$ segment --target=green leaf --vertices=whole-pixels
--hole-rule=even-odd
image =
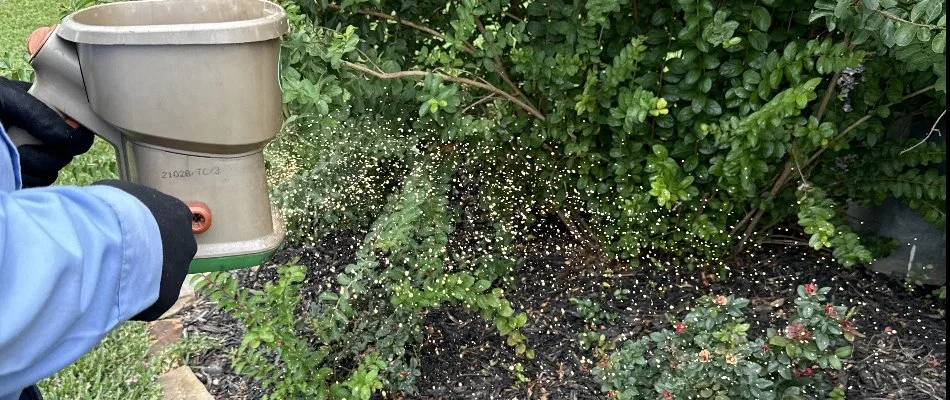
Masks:
[[[916,32],[917,27],[911,24],[907,23],[902,23],[898,22],[897,27],[895,39],[895,43],[897,46],[904,47],[908,45],[913,42]]]
[[[923,16],[928,5],[932,1],[926,0],[921,0],[912,8],[910,16],[910,21],[915,22],[920,21],[921,16]]]
[[[804,318],[810,318],[814,313],[815,309],[813,307],[809,307],[805,306],[807,307],[803,307],[801,311]]]
[[[731,60],[726,62],[721,65],[719,71],[723,78],[732,78],[738,76],[743,73],[745,69],[741,61],[737,60]]]
[[[505,318],[510,318],[514,314],[514,310],[508,305],[506,303],[500,311],[499,310],[499,315]]]
[[[796,41],[792,41],[788,43],[783,52],[783,57],[785,61],[789,62],[795,59],[798,54],[799,48],[799,43]]]
[[[765,33],[758,31],[751,31],[748,36],[748,40],[750,44],[753,48],[758,51],[766,51],[768,47],[770,41],[769,36]]]
[[[525,325],[527,321],[527,315],[523,313],[521,313],[514,317],[513,325],[520,327]]]
[[[820,332],[815,334],[814,338],[816,343],[819,350],[824,350],[829,346],[830,342],[828,336],[823,333],[820,333]]]
[[[798,346],[793,343],[790,342],[785,345],[786,354],[790,357],[794,358],[798,356],[799,352],[799,350]]]
[[[771,16],[768,10],[761,6],[756,6],[758,7],[753,8],[750,16],[752,21],[760,31],[768,31],[771,25],[772,21]]]
[[[852,346],[844,346],[835,350],[835,356],[842,359],[847,358],[851,356],[853,350]]]
[[[747,70],[742,74],[743,84],[748,87],[754,87],[761,82],[761,75],[757,71],[749,69],[751,70]]]
[[[654,26],[661,26],[667,23],[671,18],[673,13],[672,8],[666,7],[662,7],[657,10],[653,15],[651,19],[651,24]]]
[[[699,164],[699,157],[696,155],[692,155],[686,159],[684,163],[683,168],[684,172],[690,173],[690,172],[694,171]]]
[[[837,356],[833,355],[829,357],[828,362],[829,360],[829,365],[836,370],[840,370],[844,367],[843,366],[840,359]]]
[[[793,379],[792,378],[791,368],[787,366],[779,366],[777,370],[778,374],[783,378],[787,380]]]
[[[720,105],[717,101],[711,99],[706,102],[704,111],[707,115],[714,116],[718,116],[722,114],[722,109]]]
[[[933,52],[940,54],[944,53],[946,42],[946,31],[942,29],[938,34],[934,36],[932,43],[932,48]]]
[[[711,77],[707,76],[708,77],[703,78],[699,86],[700,91],[703,93],[707,93],[711,90],[713,83],[713,81]]]
[[[789,343],[788,339],[782,336],[773,336],[769,338],[769,344],[773,346],[784,347]]]
[[[940,17],[942,13],[944,14],[942,18],[943,22],[938,22],[936,25],[945,26],[945,6],[944,1],[930,0],[929,2],[929,6],[926,11],[925,21],[929,23]]]
[[[490,282],[486,280],[479,280],[473,285],[472,290],[478,293],[481,293],[485,291],[491,286],[491,282]]]
[[[862,0],[862,4],[867,8],[871,10],[877,10],[880,6],[879,0]]]

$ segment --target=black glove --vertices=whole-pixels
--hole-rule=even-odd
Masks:
[[[23,187],[48,186],[56,180],[59,171],[69,163],[73,157],[85,153],[93,145],[94,135],[84,127],[74,128],[68,125],[64,119],[52,109],[28,93],[31,84],[27,82],[15,81],[0,77],[0,121],[6,130],[12,125],[24,130],[41,143],[18,146]]]
[[[149,322],[156,319],[173,306],[177,300],[191,261],[196,254],[197,244],[192,231],[192,213],[186,204],[176,198],[142,185],[118,180],[104,180],[93,183],[96,185],[106,185],[120,189],[136,197],[150,210],[160,229],[163,253],[162,275],[158,300],[151,306],[131,319]]]

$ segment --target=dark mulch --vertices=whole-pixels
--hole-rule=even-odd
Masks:
[[[589,351],[581,350],[576,340],[585,323],[570,303],[570,298],[593,298],[618,316],[616,323],[600,328],[611,341],[641,336],[666,324],[665,314],[682,315],[696,297],[706,294],[732,293],[752,300],[750,320],[759,331],[792,310],[796,285],[810,281],[833,288],[834,303],[860,307],[855,323],[867,337],[858,339],[854,356],[839,380],[847,384],[849,399],[946,399],[946,346],[945,303],[925,297],[928,288],[910,293],[900,281],[862,269],[845,270],[832,264],[825,254],[802,247],[765,247],[756,249],[730,270],[731,278],[721,281],[709,279],[700,271],[678,272],[650,267],[616,271],[589,268],[578,250],[559,235],[550,234],[523,245],[525,260],[506,294],[516,308],[530,315],[524,331],[537,356],[532,360],[517,358],[487,322],[459,307],[444,307],[428,314],[418,394],[404,396],[406,400],[469,399],[605,399],[589,372],[597,361]],[[358,240],[344,234],[304,247],[294,247],[280,252],[275,262],[299,256],[303,264],[313,266],[305,297],[315,296],[329,281],[331,269],[338,269],[351,259]],[[221,350],[197,357],[191,364],[212,394],[221,399],[254,399],[262,395],[258,385],[230,371],[227,355]],[[205,332],[221,339],[225,349],[239,345],[241,332],[234,320],[205,301],[185,315],[186,332]],[[273,278],[273,270],[266,268],[237,272],[248,286]],[[617,289],[628,289],[631,293],[619,301],[611,294]],[[511,369],[519,362],[524,367],[523,380]]]

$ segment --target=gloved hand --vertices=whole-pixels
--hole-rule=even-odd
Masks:
[[[56,180],[59,171],[69,163],[73,157],[85,153],[93,145],[94,135],[84,127],[74,128],[68,125],[63,118],[52,109],[28,93],[31,84],[27,82],[15,81],[0,77],[0,121],[7,130],[11,125],[22,129],[42,143],[18,146],[23,187],[48,186]]]
[[[173,305],[177,300],[191,261],[196,254],[197,246],[192,229],[192,213],[186,204],[176,198],[145,186],[129,182],[114,180],[104,180],[93,183],[93,185],[106,185],[120,189],[138,198],[151,212],[159,226],[163,251],[163,268],[158,300],[151,306],[131,319],[133,320],[150,321],[157,319]]]

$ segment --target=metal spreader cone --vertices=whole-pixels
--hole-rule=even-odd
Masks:
[[[30,93],[70,120],[94,132],[115,146],[121,179],[146,185],[178,198],[191,206],[194,216],[193,231],[199,246],[190,273],[250,267],[264,262],[272,256],[285,237],[284,223],[269,199],[262,148],[276,137],[282,123],[281,96],[278,71],[281,36],[288,31],[287,17],[280,6],[264,0],[144,0],[92,6],[69,15],[56,26],[36,30],[27,43],[36,77]],[[20,130],[11,130],[10,136],[17,146],[35,140]]]

